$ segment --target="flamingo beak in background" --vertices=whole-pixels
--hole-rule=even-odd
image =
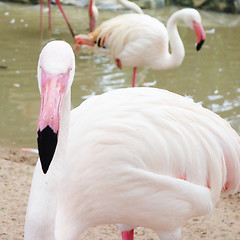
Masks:
[[[76,36],[75,37],[74,39],[76,44],[81,45],[86,45],[94,47],[92,46],[96,45],[94,43],[93,36],[91,34],[85,35],[81,34]]]
[[[201,48],[205,40],[206,36],[205,32],[201,24],[196,22],[195,20],[193,23],[193,27],[195,31],[196,37],[197,35],[197,44],[196,49],[198,52]]]
[[[60,121],[62,105],[63,100],[67,87],[69,76],[69,71],[63,74],[56,74],[48,73],[42,69],[41,74],[41,97],[40,110],[38,124],[37,136],[38,148],[40,160],[44,174],[46,174],[48,170],[54,155],[57,144],[60,125]]]

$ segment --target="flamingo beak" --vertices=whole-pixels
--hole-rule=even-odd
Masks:
[[[64,74],[54,74],[48,73],[42,69],[41,74],[41,100],[39,117],[38,124],[37,136],[38,148],[40,160],[44,174],[46,174],[48,170],[54,155],[56,148],[58,140],[58,136],[60,127],[60,121],[62,105],[63,100],[67,87],[69,76],[69,71]]]
[[[198,52],[201,48],[205,40],[206,36],[205,32],[201,24],[194,21],[193,23],[193,27],[195,31],[195,33],[197,37],[197,44],[196,49]]]
[[[88,34],[89,35],[85,35],[81,34],[74,37],[74,39],[76,44],[81,45],[87,45],[93,47],[95,45],[93,40],[93,36]]]

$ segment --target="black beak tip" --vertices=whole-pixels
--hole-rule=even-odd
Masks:
[[[55,133],[50,126],[45,127],[42,131],[38,130],[38,139],[37,137],[39,155],[42,168],[44,174],[46,174],[48,170],[54,155],[56,148],[58,139],[57,138],[58,133]]]
[[[197,44],[196,49],[198,51],[199,51],[204,43],[205,39],[203,39]]]

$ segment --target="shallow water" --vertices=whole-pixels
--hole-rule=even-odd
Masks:
[[[49,41],[53,39],[62,39],[74,45],[73,40],[57,6],[52,7],[52,32],[47,31],[47,13],[45,8],[44,19],[44,35],[40,37],[39,16],[39,6],[0,3],[0,66],[0,145],[23,147],[36,147],[36,130],[40,99],[37,85],[36,72],[38,57],[42,47]],[[204,27],[207,32],[207,39],[201,51],[197,52],[195,48],[195,34],[184,25],[179,26],[179,31],[184,43],[186,54],[183,64],[178,68],[161,72],[143,68],[139,69],[137,85],[141,86],[144,82],[156,82],[155,87],[162,88],[184,95],[192,95],[195,101],[200,102],[206,107],[212,110],[230,122],[235,129],[240,133],[240,79],[239,75],[240,63],[240,16],[215,13],[211,12],[201,12]],[[72,91],[72,104],[74,108],[91,95],[99,94],[113,89],[131,86],[132,76],[132,69],[118,70],[113,61],[101,53],[96,53],[91,49],[83,47],[76,54],[76,74]],[[87,9],[71,6],[64,6],[65,11],[77,33],[87,33],[88,23]],[[147,10],[146,13],[151,15],[166,23],[167,19],[177,8],[164,8],[156,10]],[[122,13],[121,11],[100,10],[100,22]]]

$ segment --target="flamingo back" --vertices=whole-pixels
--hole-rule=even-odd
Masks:
[[[132,226],[138,226],[149,227],[163,236],[169,236],[169,232],[178,234],[181,227],[191,217],[209,214],[219,198],[221,191],[226,190],[233,193],[239,189],[240,183],[240,138],[227,122],[216,114],[196,103],[191,99],[164,90],[149,88],[130,88],[116,90],[88,99],[75,109],[71,113],[68,151],[66,155],[56,218],[56,239],[72,239],[92,225],[108,223],[120,223]],[[69,238],[65,235],[69,233]]]
[[[77,132],[69,134],[72,136],[81,136],[79,146],[89,144],[100,151],[107,151],[112,148],[117,149],[118,146],[125,153],[130,156],[126,158],[121,158],[122,164],[124,164],[158,174],[162,174],[182,179],[204,186],[209,187],[212,191],[214,202],[216,202],[222,190],[228,190],[230,193],[239,190],[240,182],[239,174],[240,170],[240,137],[228,123],[216,114],[198,104],[193,102],[191,98],[185,97],[163,90],[143,88],[131,89],[119,90],[103,94],[92,98],[83,103],[78,110],[72,112],[72,121],[71,126],[78,124],[81,126]],[[114,161],[114,155],[110,154],[108,161]],[[73,126],[70,130],[75,131]],[[94,149],[90,152],[94,153]]]

